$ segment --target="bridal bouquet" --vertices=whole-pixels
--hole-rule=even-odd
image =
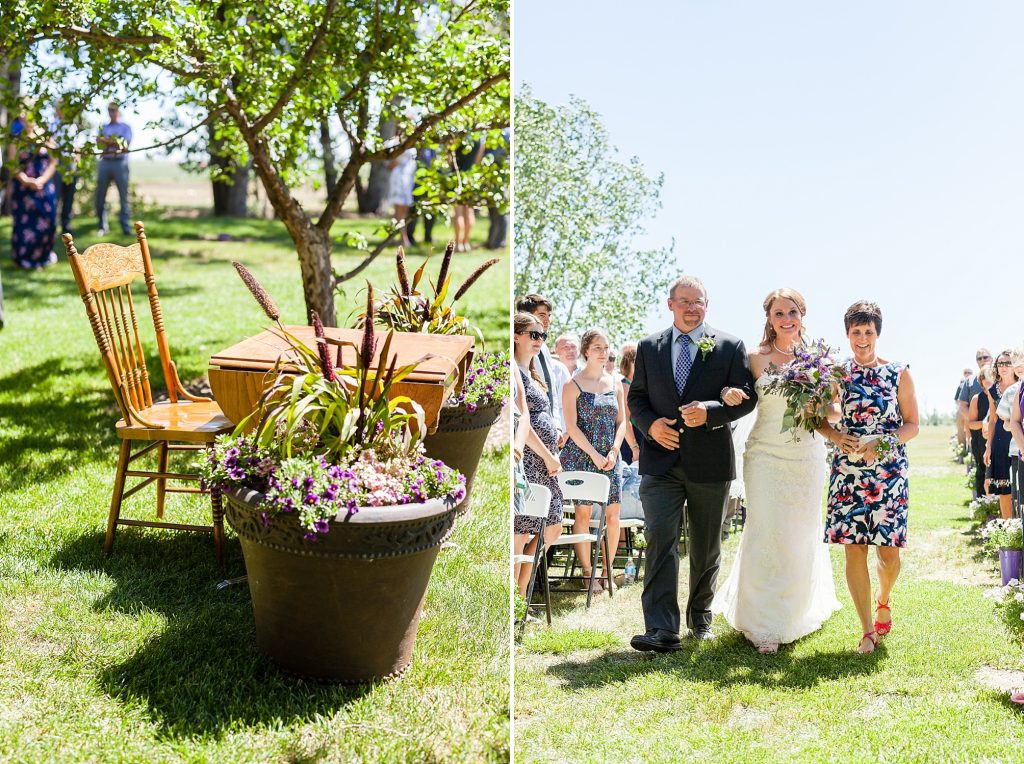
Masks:
[[[844,367],[833,358],[831,348],[821,339],[804,346],[796,346],[794,359],[780,368],[770,368],[767,372],[768,382],[765,388],[766,392],[777,392],[785,398],[787,405],[783,419],[782,432],[814,431],[826,418],[839,387],[847,373]]]

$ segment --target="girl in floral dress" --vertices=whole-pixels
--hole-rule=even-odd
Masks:
[[[562,495],[555,475],[560,469],[557,453],[557,432],[542,376],[536,367],[535,360],[546,336],[540,323],[532,314],[520,312],[515,316],[513,341],[516,366],[524,392],[526,411],[518,426],[528,428],[522,463],[528,482],[548,487],[552,491],[547,519],[517,514],[514,518],[513,529],[514,553],[531,555],[535,552],[538,534],[544,532],[546,545],[561,536],[562,510]],[[520,565],[518,573],[519,590],[524,597],[533,571],[532,564]]]
[[[918,410],[913,382],[906,364],[878,359],[874,348],[882,326],[882,313],[875,303],[860,300],[847,310],[844,321],[853,354],[845,387],[841,392],[842,417],[836,429],[827,425],[821,430],[837,448],[832,460],[829,484],[825,542],[844,545],[846,556],[846,580],[863,629],[858,652],[873,653],[880,637],[888,634],[892,626],[889,598],[900,569],[899,548],[907,545],[908,465],[904,444],[918,434]],[[875,620],[872,624],[870,575],[868,569],[868,547],[876,547],[878,580]]]
[[[11,194],[12,234],[12,258],[20,268],[39,270],[55,263],[57,259],[54,249],[57,215],[56,187],[54,178],[57,168],[57,161],[44,145],[32,151],[24,150],[19,155],[20,170],[14,175]],[[36,135],[34,124],[28,123],[23,134],[30,139]]]
[[[620,480],[616,467],[627,424],[625,398],[621,382],[605,368],[609,351],[609,339],[602,330],[592,329],[585,332],[580,342],[580,353],[586,364],[563,388],[563,411],[568,439],[559,458],[564,470],[595,472],[606,475],[610,483],[605,515],[607,532],[604,558],[606,569],[610,570],[618,544],[620,528]],[[588,532],[592,510],[591,505],[577,504],[573,534]],[[582,542],[576,545],[576,552],[581,565],[584,578],[592,578],[590,543]],[[603,590],[599,577],[593,577],[591,587],[598,592]]]

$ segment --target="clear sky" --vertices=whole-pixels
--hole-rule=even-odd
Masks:
[[[532,85],[535,96],[554,104],[579,95],[599,112],[623,158],[637,155],[651,174],[664,173],[663,208],[648,224],[649,243],[676,241],[674,268],[703,278],[711,295],[707,321],[756,345],[764,323],[761,301],[776,286],[796,287],[807,299],[809,332],[849,351],[841,320],[846,308],[860,297],[877,301],[885,314],[879,355],[910,362],[924,410],[952,411],[953,389],[981,343],[995,351],[1024,343],[1024,92],[1024,4],[1014,0],[967,3],[926,0],[827,4],[812,0],[631,2],[514,0],[514,79]],[[646,328],[654,332],[670,323],[664,295],[653,295]]]

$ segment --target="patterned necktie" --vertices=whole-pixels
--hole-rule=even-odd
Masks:
[[[680,345],[674,371],[674,376],[677,392],[681,396],[685,387],[691,368],[692,363],[690,358],[689,347],[690,337],[683,333],[679,338]]]

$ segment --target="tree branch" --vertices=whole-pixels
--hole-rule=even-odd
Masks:
[[[29,43],[44,40],[64,39],[70,41],[83,40],[122,45],[150,45],[170,42],[170,39],[162,35],[120,35],[93,29],[73,26],[59,27],[53,30],[28,30],[24,37]]]
[[[150,145],[145,147],[118,152],[118,155],[132,153],[137,153],[175,144],[186,136],[196,131],[210,123],[220,112],[224,111],[224,107],[217,107],[209,113],[207,117],[195,125],[184,132],[177,135],[166,141]],[[102,156],[104,151],[86,152],[86,153],[98,156]]]
[[[383,159],[390,159],[415,146],[428,130],[488,90],[502,80],[507,80],[509,76],[509,70],[505,68],[489,77],[463,96],[442,110],[426,117],[400,143],[387,149],[382,149],[364,155],[367,161]]]
[[[306,75],[306,71],[325,39],[327,30],[337,5],[337,0],[328,0],[321,23],[303,57],[270,110],[262,117],[258,118],[252,125],[253,132],[260,133],[270,123],[279,116],[291,98],[299,84]]]
[[[372,252],[358,265],[353,269],[341,275],[335,274],[335,283],[337,284],[352,279],[364,270],[376,259],[401,231],[405,226],[405,221],[399,221],[398,225],[394,228],[390,230],[386,238],[378,244]]]

